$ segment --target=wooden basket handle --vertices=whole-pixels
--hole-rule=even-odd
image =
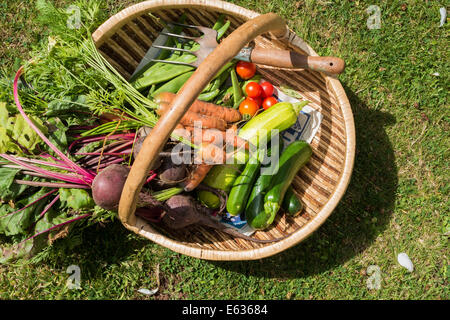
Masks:
[[[135,214],[137,198],[140,192],[148,174],[162,148],[169,138],[171,133],[189,108],[204,88],[223,66],[228,62],[247,44],[259,35],[271,31],[274,36],[279,38],[285,36],[287,29],[286,25],[282,18],[273,13],[263,14],[248,21],[239,27],[219,44],[214,51],[210,53],[180,90],[174,100],[169,110],[160,118],[151,132],[144,141],[140,151],[132,166],[124,186],[121,196],[118,211],[121,222],[125,225],[135,226],[136,218]]]

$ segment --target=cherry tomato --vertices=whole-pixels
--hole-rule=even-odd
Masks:
[[[277,99],[274,97],[273,96],[265,98],[263,102],[262,101],[262,106],[264,110],[266,110],[272,106],[278,103]]]
[[[257,112],[257,111],[259,108],[256,102],[247,98],[239,105],[239,112],[243,115],[249,114],[247,115],[252,116]]]
[[[257,97],[255,98],[249,97],[247,98],[257,103],[258,107],[261,107],[263,102],[263,101],[262,97]]]
[[[247,84],[245,88],[245,91],[248,97],[255,98],[260,97],[263,91],[261,87],[258,83],[252,81]]]
[[[270,82],[266,81],[265,81],[260,84],[260,85],[263,91],[262,96],[264,98],[271,97],[273,95],[274,89],[273,85]]]
[[[250,62],[243,61],[239,61],[236,66],[236,71],[237,73],[242,79],[247,80],[251,78],[255,75],[256,69],[256,65]]]

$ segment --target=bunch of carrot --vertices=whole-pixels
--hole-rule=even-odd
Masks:
[[[238,110],[221,106],[200,100],[196,100],[190,107],[179,123],[174,133],[199,146],[197,153],[197,163],[191,172],[190,176],[184,183],[184,190],[191,191],[199,185],[214,164],[223,164],[228,156],[225,150],[228,145],[238,149],[244,148],[248,150],[248,142],[237,136],[237,131],[235,123],[242,120],[242,115]],[[167,112],[176,96],[176,94],[168,92],[161,92],[155,98],[158,105],[156,112],[161,116]]]

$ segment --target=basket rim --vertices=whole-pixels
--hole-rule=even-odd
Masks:
[[[127,229],[175,252],[206,260],[220,260],[224,261],[241,260],[255,260],[271,256],[281,252],[299,243],[320,227],[331,214],[346,191],[351,177],[354,163],[356,139],[353,115],[349,101],[342,85],[336,76],[322,74],[330,89],[334,91],[335,96],[342,113],[346,135],[344,167],[337,185],[333,193],[317,215],[310,220],[301,228],[293,233],[287,238],[260,248],[235,251],[225,251],[194,247],[164,236],[138,216],[134,225],[123,223]],[[208,8],[223,13],[230,13],[249,20],[261,14],[234,4],[218,0],[209,1],[201,0],[151,0],[138,3],[122,10],[105,21],[92,35],[94,41],[98,47],[120,28],[131,20],[155,9],[183,8],[188,5],[193,8]],[[319,56],[306,42],[289,29],[287,38],[290,43],[312,56]]]

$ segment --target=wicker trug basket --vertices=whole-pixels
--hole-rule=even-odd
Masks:
[[[310,106],[320,111],[323,116],[321,125],[311,144],[314,153],[309,163],[300,170],[292,185],[306,207],[300,216],[292,218],[280,213],[269,230],[255,232],[253,236],[260,239],[274,239],[290,234],[287,238],[277,242],[262,244],[234,238],[221,232],[201,227],[188,230],[174,231],[150,224],[135,215],[135,200],[145,180],[145,176],[172,131],[187,109],[216,72],[250,41],[261,47],[287,49],[312,56],[317,56],[316,52],[293,32],[287,28],[283,20],[273,13],[263,15],[223,1],[185,0],[154,0],[139,3],[123,10],[112,17],[99,27],[93,35],[96,45],[108,60],[125,78],[129,78],[163,27],[159,20],[174,21],[185,12],[189,24],[211,27],[222,12],[231,22],[231,26],[224,40],[204,61],[177,95],[169,112],[160,118],[158,123],[146,139],[140,152],[132,167],[123,191],[119,207],[119,217],[126,228],[171,250],[194,257],[211,260],[252,260],[271,256],[297,244],[314,232],[327,218],[338,204],[348,185],[353,168],[355,149],[355,133],[353,117],[349,102],[341,83],[334,77],[318,72],[302,69],[292,70],[258,66],[257,72],[276,85],[284,84],[296,89],[306,99],[311,101]]]

